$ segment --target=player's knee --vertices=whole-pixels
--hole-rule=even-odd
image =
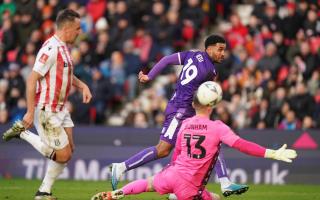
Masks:
[[[58,150],[56,153],[56,161],[62,163],[67,163],[72,157],[72,152],[70,148],[68,147],[65,148],[61,150]]]
[[[56,161],[62,163],[66,163],[72,158],[72,154],[70,153],[65,153],[58,155]]]
[[[158,148],[157,151],[158,149],[157,154],[159,158],[161,158],[166,157],[170,154],[171,150],[170,148]]]

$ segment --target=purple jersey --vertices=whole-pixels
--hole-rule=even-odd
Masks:
[[[183,108],[185,109],[185,114],[192,116],[194,115],[194,110],[192,107],[192,102],[194,93],[200,85],[204,82],[209,81],[213,81],[217,74],[213,63],[210,58],[206,52],[198,51],[187,51],[178,53],[179,62],[183,67],[176,84],[176,88],[174,93],[168,104],[168,108],[167,111],[169,111],[168,113],[171,113],[168,109],[176,109]]]
[[[163,124],[163,128],[161,134],[160,139],[165,141],[175,146],[176,137],[181,125],[181,122],[185,119],[191,117],[195,115],[195,111],[192,106],[193,94],[202,83],[208,81],[212,81],[217,76],[216,71],[213,63],[210,58],[206,52],[198,51],[184,51],[186,52],[181,52],[170,55],[163,58],[156,64],[148,74],[149,79],[152,80],[167,66],[171,64],[176,64],[183,65],[183,67],[176,84],[176,88],[174,93],[167,106],[165,112],[165,120]]]

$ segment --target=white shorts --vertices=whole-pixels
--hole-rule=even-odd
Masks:
[[[46,143],[47,145],[56,150],[58,150],[62,149],[67,146],[69,142],[67,134],[64,129],[66,127],[74,127],[74,125],[69,112],[65,110],[58,112],[54,112],[42,110],[38,108],[35,109],[34,124],[36,129],[42,141]]]

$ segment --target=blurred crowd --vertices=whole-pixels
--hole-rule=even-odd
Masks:
[[[3,0],[0,7],[0,123],[8,123],[21,118],[26,111],[25,88],[25,80],[32,69],[36,54],[42,43],[54,33],[54,21],[58,11],[64,8],[74,9],[80,13],[82,33],[74,45],[70,47],[74,65],[74,74],[89,85],[93,95],[93,102],[89,105],[82,104],[82,95],[72,89],[67,106],[71,112],[74,122],[78,124],[102,124],[114,126],[161,127],[164,118],[163,111],[174,90],[176,79],[182,66],[170,66],[154,81],[146,85],[138,84],[137,75],[141,69],[150,68],[164,56],[175,52],[196,48],[203,49],[203,41],[206,35],[216,32],[226,36],[228,48],[224,62],[216,66],[219,73],[218,80],[224,89],[224,100],[217,108],[213,117],[221,119],[234,128],[273,128],[290,130],[299,129],[320,128],[320,4],[317,0],[301,1],[279,0],[240,1],[232,0],[164,0],[160,1],[126,0],[83,0],[79,1],[39,0]]]

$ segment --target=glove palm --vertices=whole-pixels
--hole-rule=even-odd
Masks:
[[[295,150],[291,149],[287,149],[287,145],[285,143],[282,147],[277,150],[267,149],[265,153],[265,158],[269,158],[277,160],[279,160],[290,163],[293,161],[291,160],[297,157],[297,154]]]

